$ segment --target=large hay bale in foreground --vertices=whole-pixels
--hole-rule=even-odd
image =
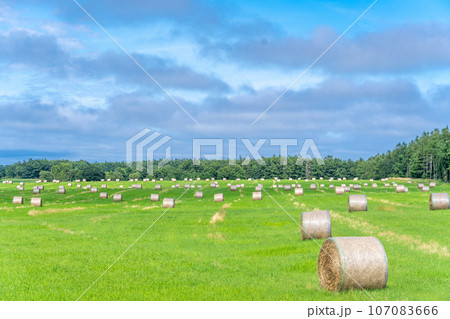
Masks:
[[[341,195],[345,193],[345,187],[339,186],[335,188],[335,194],[337,195]]]
[[[295,188],[295,196],[300,196],[304,194],[303,189],[304,188]]]
[[[174,208],[175,206],[175,199],[173,198],[164,198],[163,201],[163,208]]]
[[[113,197],[113,201],[115,202],[119,202],[123,200],[122,194],[114,194]]]
[[[159,194],[151,194],[150,198],[151,202],[154,202],[159,201]]]
[[[13,204],[16,205],[22,205],[24,202],[24,198],[22,197],[17,196],[13,197]]]
[[[41,207],[43,204],[43,202],[41,198],[32,198],[31,201],[31,206],[36,207]]]
[[[331,223],[330,218],[329,211],[325,210],[323,211],[303,212],[301,216],[301,234],[302,240],[311,239],[326,238],[331,237]]]
[[[257,200],[262,200],[262,193],[260,192],[253,192],[252,195],[254,201]]]
[[[430,210],[435,210],[450,209],[450,201],[449,194],[447,193],[431,193],[430,196]]]
[[[216,202],[220,202],[224,201],[224,198],[223,193],[217,193],[219,194],[214,194],[214,201]]]
[[[103,192],[101,193],[100,194],[100,199],[107,199],[108,197],[108,193],[104,192]]]
[[[195,198],[199,199],[203,198],[203,192],[199,191],[198,190],[195,194]]]
[[[324,241],[319,254],[318,263],[318,275],[321,286],[331,291],[339,291],[351,289],[380,289],[386,287],[388,275],[388,266],[386,254],[383,246],[377,238],[373,237],[331,237]]]
[[[348,202],[348,210],[349,212],[360,211],[367,211],[367,200],[366,195],[349,195]]]

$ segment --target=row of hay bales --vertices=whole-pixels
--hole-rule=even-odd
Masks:
[[[315,211],[311,212],[303,212],[301,216],[301,240],[316,239],[322,238],[326,239],[322,245],[319,253],[318,262],[318,275],[321,286],[332,291],[338,291],[350,289],[378,289],[386,287],[388,275],[388,270],[387,257],[383,246],[377,238],[373,237],[332,237],[332,232],[331,221],[329,211]],[[450,209],[450,198],[448,193],[432,193],[430,196],[430,210],[445,209]],[[348,202],[348,208],[349,212],[360,211],[367,211],[367,199],[365,195],[349,195]]]

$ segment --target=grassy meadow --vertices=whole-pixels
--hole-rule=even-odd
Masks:
[[[450,185],[438,182],[436,188],[424,193],[417,189],[418,180],[413,180],[408,193],[395,193],[395,187],[384,188],[384,182],[378,181],[378,189],[372,189],[370,181],[280,181],[244,181],[245,187],[232,192],[226,185],[237,181],[219,181],[220,188],[210,188],[207,181],[193,181],[195,189],[184,190],[184,181],[176,181],[182,188],[171,188],[171,181],[157,182],[163,186],[162,191],[154,191],[154,182],[142,182],[143,190],[131,189],[131,182],[107,182],[109,199],[99,199],[101,182],[80,183],[100,188],[98,193],[91,193],[89,189],[67,187],[67,183],[45,183],[45,188],[40,195],[32,195],[32,186],[39,185],[34,181],[25,181],[25,191],[16,190],[19,180],[11,184],[0,184],[0,300],[75,300],[147,229],[145,233],[79,300],[371,300],[364,291],[330,292],[320,287],[317,272],[317,259],[322,241],[301,241],[300,228],[274,201],[278,202],[299,224],[302,211],[330,210],[333,236],[375,236],[382,242],[387,255],[390,270],[386,289],[367,291],[376,300],[447,300],[450,295],[449,210],[429,211],[429,196],[431,192],[450,192]],[[348,193],[336,196],[328,185],[370,183],[360,190],[352,190],[349,194],[367,194],[369,211],[348,213],[347,208]],[[294,188],[290,191],[271,187],[275,184],[300,183],[304,190],[304,196],[294,196]],[[252,195],[257,182],[264,185],[263,201],[252,201]],[[164,196],[178,198],[175,208],[167,210],[161,207]],[[43,207],[30,207],[31,197],[43,198]],[[13,196],[24,196],[24,205],[12,205]],[[223,193],[226,201],[214,203],[214,193]],[[150,193],[160,193],[160,202],[150,202]],[[123,194],[123,202],[113,202],[112,194]],[[204,191],[204,199],[193,198],[196,190]],[[308,188],[311,183],[326,185],[313,191]],[[67,192],[61,196],[57,191],[59,185],[65,185]],[[398,183],[407,185],[405,180],[390,179]]]

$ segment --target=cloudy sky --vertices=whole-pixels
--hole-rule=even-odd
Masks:
[[[85,159],[90,161],[125,160],[125,142],[144,127],[170,136],[173,156],[191,158],[192,138],[218,138],[233,139],[248,138],[255,143],[259,138],[297,138],[300,146],[289,146],[289,154],[298,153],[305,138],[313,138],[322,154],[355,159],[368,157],[395,147],[398,142],[409,141],[422,132],[447,126],[450,116],[450,2],[443,0],[380,0],[284,95],[264,115],[260,116],[374,1],[268,1],[246,0],[236,1],[154,0],[78,0],[79,6],[74,0],[0,0],[0,163],[5,164],[28,158],[50,158]],[[276,154],[280,150],[267,141],[261,149],[262,156]],[[238,141],[238,155],[249,155]]]

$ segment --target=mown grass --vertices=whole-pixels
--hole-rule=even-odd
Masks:
[[[347,194],[338,196],[328,189],[329,181],[315,181],[326,185],[316,191],[309,191],[309,181],[281,181],[282,184],[302,183],[305,195],[296,197],[293,190],[289,192],[272,188],[273,180],[264,181],[263,201],[252,201],[255,182],[244,181],[245,188],[232,193],[226,185],[232,181],[219,181],[221,188],[209,189],[209,182],[199,181],[195,185],[203,185],[204,199],[194,199],[195,190],[171,189],[172,182],[162,182],[163,191],[153,191],[154,183],[144,181],[142,190],[129,189],[131,182],[108,182],[109,199],[101,200],[98,194],[68,186],[66,195],[57,194],[58,184],[47,183],[41,195],[32,196],[33,181],[25,181],[25,191],[16,190],[17,183],[10,185],[0,184],[0,277],[0,300],[76,300],[144,231],[149,230],[83,296],[80,300],[371,300],[363,291],[330,292],[320,287],[317,275],[317,257],[323,240],[301,241],[300,228],[283,210],[289,213],[299,224],[301,212],[317,209],[328,209],[331,213],[333,236],[377,236],[383,244],[388,257],[389,275],[387,288],[367,291],[376,300],[447,300],[450,295],[449,260],[448,210],[430,211],[428,206],[429,194],[417,191],[417,180],[410,185],[408,194],[396,194],[393,188],[384,188],[380,181],[378,190],[366,187],[352,193],[366,194],[369,199],[367,212],[347,212]],[[162,207],[162,197],[180,197],[175,208],[167,211],[152,227],[148,229],[165,211]],[[30,207],[30,197],[43,197],[44,206],[37,208]],[[450,185],[439,183],[431,192],[450,192]],[[12,205],[12,196],[25,196],[24,206]],[[214,203],[212,194],[224,192],[226,202]],[[124,195],[124,202],[114,203],[111,195],[120,192]],[[150,202],[150,193],[160,193],[160,202]],[[211,219],[218,211],[224,220],[211,223]],[[353,181],[334,181],[335,186]],[[102,183],[88,183],[100,189]],[[268,194],[284,208],[279,207]]]

